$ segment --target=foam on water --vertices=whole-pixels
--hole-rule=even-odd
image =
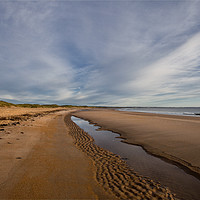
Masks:
[[[161,114],[176,115],[187,116],[200,117],[200,107],[125,107],[123,108],[117,108],[117,110],[122,111],[139,112],[150,113]]]

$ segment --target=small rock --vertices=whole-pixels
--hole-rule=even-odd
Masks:
[[[20,124],[20,122],[15,122],[11,124],[15,126],[18,124]]]
[[[8,124],[0,124],[0,127],[8,126]]]
[[[22,159],[22,157],[16,157],[16,159]]]
[[[152,195],[152,191],[150,190],[148,190],[148,192],[151,196]]]
[[[24,134],[24,132],[21,132],[21,134]]]
[[[0,131],[4,131],[6,129],[0,129]]]
[[[13,144],[11,142],[7,142],[7,144]]]

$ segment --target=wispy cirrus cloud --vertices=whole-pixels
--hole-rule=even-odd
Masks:
[[[178,1],[160,2],[156,1],[128,2],[86,2],[56,1],[46,2],[38,1],[34,2],[0,2],[0,98],[24,102],[101,105],[144,106],[158,105],[163,106],[199,106],[200,98],[200,92],[198,85],[200,78],[200,34],[199,12],[200,3],[196,1]]]

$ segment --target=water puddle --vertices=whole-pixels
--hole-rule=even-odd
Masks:
[[[119,155],[126,161],[128,165],[141,175],[149,177],[155,181],[161,182],[161,185],[166,186],[175,194],[176,192],[177,198],[187,200],[200,200],[200,180],[193,176],[187,173],[183,170],[175,165],[171,164],[151,155],[146,152],[139,146],[123,143],[121,138],[117,138],[119,134],[108,131],[96,130],[100,127],[89,124],[89,122],[79,118],[72,116],[72,120],[81,128],[94,138],[96,144],[101,147],[114,153]]]

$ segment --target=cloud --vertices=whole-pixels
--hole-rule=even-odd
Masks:
[[[183,97],[186,98],[190,98],[199,97],[198,83],[200,82],[200,56],[199,58],[200,52],[200,33],[198,33],[174,51],[165,57],[148,66],[141,70],[140,75],[139,73],[138,79],[133,80],[130,84],[129,88],[134,88],[137,90],[145,92],[146,96],[160,96],[159,98],[164,100],[164,98],[171,99]]]
[[[199,45],[200,41],[199,31],[199,13],[200,3],[196,1],[154,2],[143,1],[139,2],[81,2],[61,1],[41,2],[0,2],[0,98],[5,99],[12,99],[23,102],[72,104],[109,105],[143,106],[158,105],[199,105],[200,93],[198,86],[200,75]]]

